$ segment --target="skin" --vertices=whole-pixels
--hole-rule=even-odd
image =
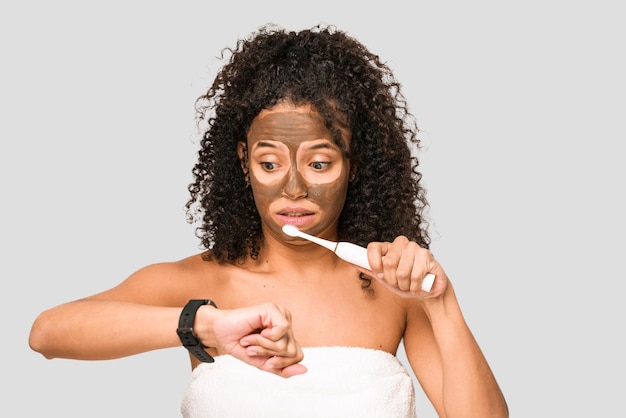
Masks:
[[[161,348],[181,347],[175,331],[181,308],[189,299],[209,298],[215,301],[220,309],[204,306],[198,310],[193,330],[212,356],[228,354],[261,369],[285,377],[306,373],[301,346],[353,346],[381,350],[394,354],[403,337],[408,359],[426,394],[441,417],[508,417],[506,403],[489,367],[464,320],[452,286],[444,270],[430,252],[401,236],[390,242],[376,242],[368,244],[368,258],[373,271],[362,270],[341,260],[328,250],[310,242],[285,235],[280,229],[284,223],[296,223],[303,231],[331,240],[337,238],[337,224],[349,184],[350,164],[310,107],[281,103],[260,113],[237,148],[244,174],[248,175],[263,226],[264,244],[257,260],[247,258],[240,263],[226,264],[203,260],[200,253],[176,262],[154,264],[140,269],[117,286],[98,294],[44,311],[34,322],[30,337],[31,347],[48,358],[112,359]],[[374,297],[362,290],[359,278],[360,270],[373,276]],[[431,292],[420,291],[421,280],[427,273],[436,274]],[[345,145],[350,146],[350,134],[346,131],[344,137]],[[199,363],[190,356],[192,368]]]

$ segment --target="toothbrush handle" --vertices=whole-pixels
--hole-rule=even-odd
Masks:
[[[335,250],[337,256],[350,263],[366,269],[371,270],[367,256],[367,249],[365,248],[349,242],[339,242]],[[424,278],[422,282],[422,290],[428,292],[431,290],[435,277],[433,273],[428,273]]]
[[[335,254],[342,259],[350,263],[366,269],[371,270],[368,260],[367,255],[367,249],[358,245],[348,242],[339,242],[336,247]]]
[[[427,273],[422,282],[422,290],[427,291],[425,292],[430,292],[431,289],[435,279],[435,274],[431,273]]]

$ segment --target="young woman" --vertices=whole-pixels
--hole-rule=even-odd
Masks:
[[[410,150],[419,148],[417,129],[392,71],[358,41],[329,26],[294,32],[267,25],[237,44],[209,90],[198,101],[199,118],[206,125],[187,205],[189,222],[199,222],[198,234],[206,251],[181,260],[145,266],[110,290],[44,311],[32,325],[30,346],[48,358],[112,359],[164,348],[186,346],[190,352],[192,375],[181,409],[184,417],[330,417],[415,417],[412,380],[394,355],[403,340],[408,360],[421,386],[441,417],[508,417],[507,405],[485,358],[465,322],[449,278],[428,249],[430,241],[424,212],[427,204],[417,160]],[[349,241],[366,247],[370,270],[346,262],[324,247],[282,232],[287,223],[309,234],[333,241]],[[436,276],[430,291],[420,288],[427,273]]]

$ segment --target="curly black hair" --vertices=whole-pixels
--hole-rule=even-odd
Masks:
[[[404,235],[426,249],[430,245],[428,226],[424,213],[428,205],[418,169],[419,162],[412,151],[420,148],[417,124],[409,111],[399,83],[388,66],[356,39],[332,26],[319,25],[297,32],[269,24],[237,42],[236,47],[223,49],[221,58],[228,61],[218,73],[210,88],[196,102],[198,121],[205,124],[197,162],[193,169],[194,182],[189,185],[190,198],[186,205],[187,219],[189,223],[202,222],[195,232],[207,250],[206,258],[224,262],[232,262],[250,257],[256,258],[263,243],[260,217],[256,209],[251,189],[246,183],[237,151],[237,141],[246,141],[246,134],[254,118],[262,111],[285,99],[297,105],[309,104],[323,117],[336,142],[342,149],[346,148],[337,126],[347,123],[352,135],[348,157],[356,171],[348,189],[346,202],[339,220],[338,238],[365,246],[370,241],[391,241],[399,235]]]

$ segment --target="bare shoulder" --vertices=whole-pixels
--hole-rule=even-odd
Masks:
[[[184,302],[192,298],[202,298],[202,293],[206,293],[206,289],[210,289],[212,283],[216,283],[219,272],[223,267],[216,262],[206,260],[202,254],[196,254],[176,261],[162,262],[147,265],[134,272],[118,285],[108,290],[93,296],[89,299],[98,299],[115,300],[163,306],[179,306]]]
[[[195,277],[199,274],[220,268],[215,261],[207,261],[202,254],[196,254],[176,261],[161,262],[148,265],[134,272],[129,278],[140,278],[145,275],[147,275],[153,278],[156,276],[166,279],[186,277],[186,276]]]

